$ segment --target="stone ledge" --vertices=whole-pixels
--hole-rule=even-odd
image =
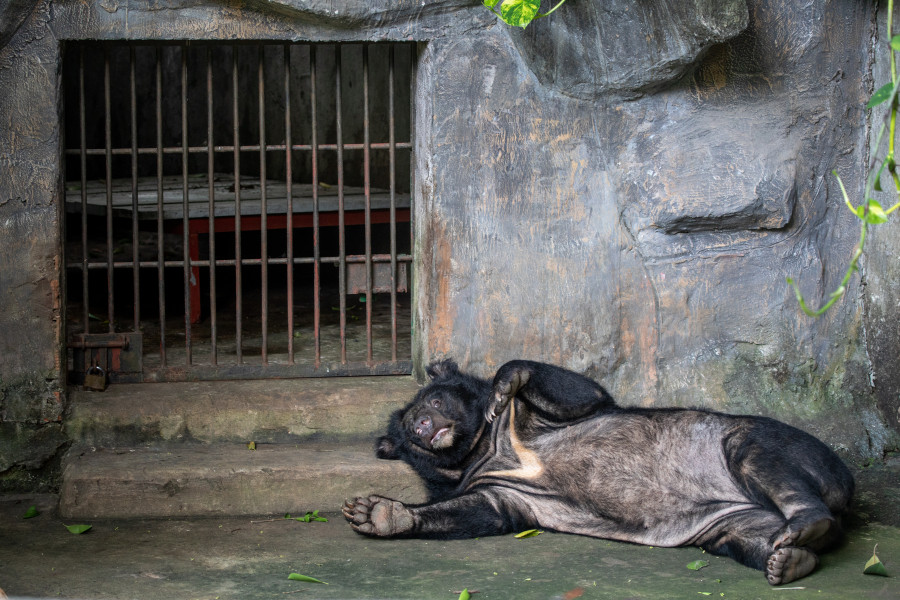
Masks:
[[[61,517],[84,519],[156,517],[210,517],[214,516],[303,514],[308,511],[320,510],[334,514],[345,499],[375,492],[407,501],[424,501],[424,489],[418,477],[405,463],[375,459],[371,443],[352,445],[331,445],[259,444],[254,452],[244,444],[219,444],[205,445],[179,444],[157,447],[106,449],[72,448],[64,458],[59,510]]]
[[[70,391],[70,414],[65,422],[66,434],[77,444],[111,447],[164,442],[195,441],[207,443],[226,442],[245,442],[294,443],[313,438],[341,440],[367,438],[383,431],[392,412],[407,403],[419,388],[412,377],[363,377],[345,378],[125,384],[114,385],[104,392]]]

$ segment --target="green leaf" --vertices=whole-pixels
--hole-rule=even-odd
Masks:
[[[326,522],[329,520],[327,518],[319,516],[319,510],[316,510],[312,512],[308,512],[302,517],[291,517],[291,515],[286,513],[284,516],[285,519],[291,519],[302,522],[307,522],[315,521],[322,522]]]
[[[891,48],[896,51],[900,51],[900,35],[895,35],[897,36],[893,36],[890,42]]]
[[[458,598],[458,600],[470,600],[471,596],[467,589],[468,588],[464,589],[463,589]]]
[[[28,519],[36,517],[40,514],[38,510],[37,510],[35,506],[30,506],[25,513],[22,518],[24,519]]]
[[[493,10],[495,6],[500,3],[501,0],[483,0],[483,5]]]
[[[869,224],[881,224],[887,222],[888,218],[880,203],[873,199],[868,199],[868,211],[866,214],[866,222]]]
[[[77,535],[82,534],[86,532],[93,527],[90,525],[86,525],[83,524],[79,525],[65,525],[66,528],[73,534]]]
[[[883,191],[880,180],[882,172],[887,167],[887,163],[883,160],[875,176],[874,185],[874,191]]]
[[[703,560],[696,560],[686,565],[688,569],[697,571],[709,565],[709,561]]]
[[[290,573],[288,578],[289,580],[306,582],[323,584],[328,586],[327,582],[322,581],[315,578],[303,575],[296,573]]]
[[[514,537],[519,539],[524,538],[534,537],[539,535],[543,532],[536,529],[529,529],[531,530],[526,530],[519,533],[514,535]]]
[[[885,567],[876,554],[877,546],[876,545],[872,556],[866,564],[863,573],[866,574],[884,576],[888,576]]]
[[[517,26],[525,28],[537,15],[540,8],[540,0],[503,0],[500,15],[503,21],[512,26]]]
[[[893,83],[887,83],[877,90],[872,96],[866,106],[870,109],[883,103],[891,97],[893,90]]]

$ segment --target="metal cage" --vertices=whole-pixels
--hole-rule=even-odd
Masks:
[[[75,384],[91,365],[99,364],[114,382],[407,373],[411,370],[410,266],[412,261],[411,195],[413,127],[411,92],[415,75],[415,45],[383,44],[72,42],[65,47],[66,285],[70,381]]]

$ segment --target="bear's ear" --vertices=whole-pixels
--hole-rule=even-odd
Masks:
[[[400,458],[397,450],[397,446],[393,440],[387,436],[382,436],[377,440],[375,450],[376,457],[382,459],[396,460]]]
[[[456,362],[451,359],[443,359],[445,360],[433,362],[426,367],[426,372],[432,380],[435,380],[449,377],[458,373],[458,366]]]

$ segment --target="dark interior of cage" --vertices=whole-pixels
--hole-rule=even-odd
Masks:
[[[67,334],[74,335],[140,331],[143,369],[182,373],[197,365],[239,365],[294,364],[307,367],[304,373],[339,372],[343,365],[408,362],[410,354],[410,75],[411,51],[408,46],[268,44],[193,45],[73,44],[65,49],[66,281]]]

